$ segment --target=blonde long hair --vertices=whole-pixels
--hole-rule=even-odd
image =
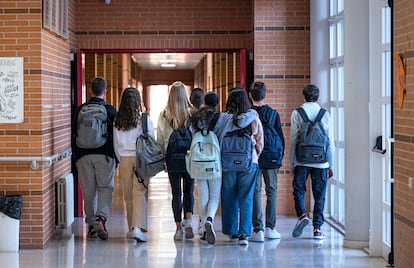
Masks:
[[[172,122],[172,127],[175,129],[185,126],[188,119],[190,115],[190,105],[187,94],[186,86],[181,81],[177,81],[172,84],[169,94],[167,105],[164,110],[164,116],[168,123]]]

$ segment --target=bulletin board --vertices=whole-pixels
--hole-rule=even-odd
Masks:
[[[0,123],[22,123],[24,120],[24,95],[23,72],[23,57],[0,57]]]

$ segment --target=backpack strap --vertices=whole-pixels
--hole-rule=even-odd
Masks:
[[[306,113],[302,107],[296,109],[302,117],[305,122],[310,122],[310,120]],[[320,122],[326,111],[326,109],[321,108],[318,113],[316,119],[315,117],[314,123],[316,122]]]
[[[268,122],[266,122],[267,125],[273,127],[274,127],[274,124],[276,120],[276,111],[274,110],[272,110],[272,114],[271,117],[270,117]]]
[[[320,122],[326,111],[325,109],[321,108],[319,111],[319,112],[315,120],[315,122]]]
[[[299,113],[305,122],[310,122],[310,120],[305,111],[301,106],[300,108],[295,109],[299,112]]]
[[[142,119],[141,117],[142,123],[142,130],[143,134],[148,134],[148,114],[146,113],[142,113]]]

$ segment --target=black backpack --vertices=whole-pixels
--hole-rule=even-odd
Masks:
[[[295,110],[297,110],[302,117],[304,121],[299,131],[296,148],[296,157],[298,162],[312,164],[319,163],[323,163],[327,162],[327,150],[329,146],[329,137],[322,125],[321,120],[327,110],[321,108],[316,118],[313,122],[309,120],[307,115],[303,108],[299,108]]]
[[[284,150],[282,141],[274,127],[274,125],[276,118],[276,111],[272,110],[272,114],[268,121],[263,120],[261,119],[263,129],[264,143],[264,147],[262,152],[259,157],[259,169],[275,169],[280,167],[282,162],[283,154],[283,150]]]
[[[182,173],[187,172],[186,168],[185,157],[190,149],[192,140],[192,135],[191,133],[188,122],[185,127],[177,128],[179,129],[174,129],[169,138],[166,155],[166,159],[167,171],[170,173]],[[172,122],[170,122],[171,128],[172,126]]]

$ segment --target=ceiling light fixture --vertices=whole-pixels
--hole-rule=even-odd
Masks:
[[[162,63],[161,62],[160,67],[165,68],[175,68],[176,66],[176,64],[174,63]]]

